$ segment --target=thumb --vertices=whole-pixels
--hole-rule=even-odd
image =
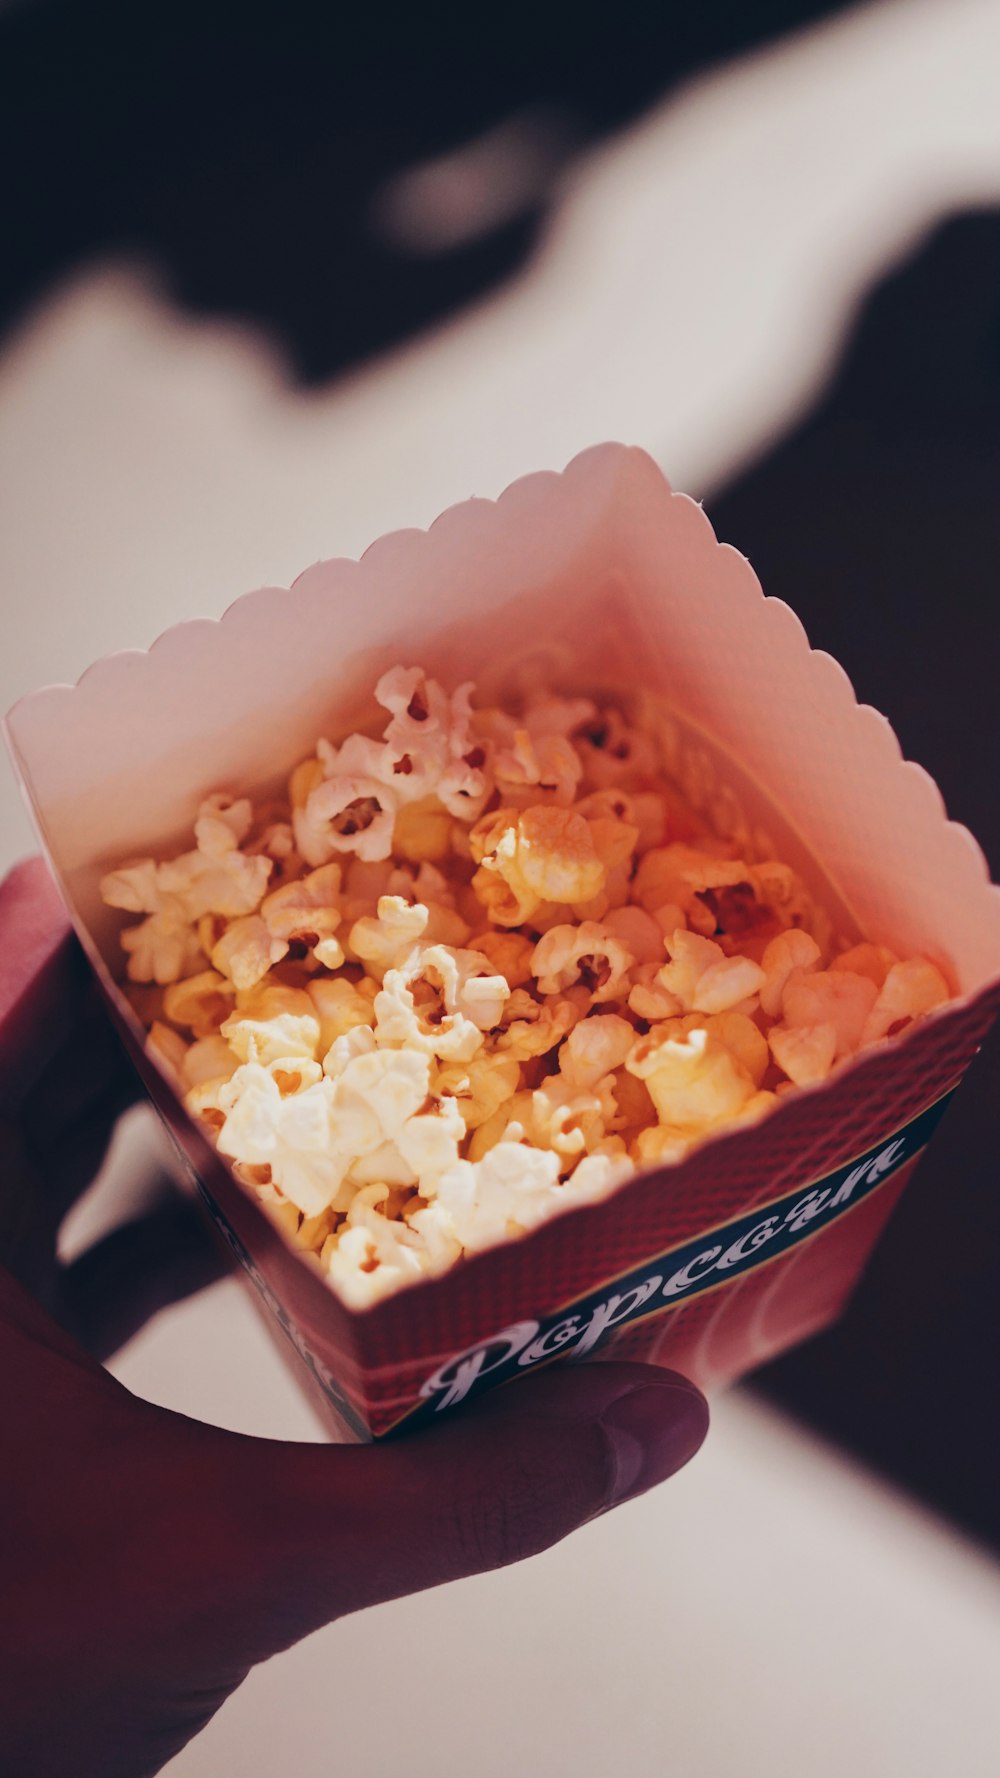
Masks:
[[[699,1449],[708,1427],[708,1405],[693,1384],[676,1374],[643,1364],[600,1362],[577,1367],[560,1366],[505,1388],[453,1421],[391,1444],[356,1448],[285,1445],[239,1439],[237,1458],[241,1501],[250,1509],[253,1560],[262,1615],[256,1619],[270,1654],[334,1618],[369,1605],[508,1564],[542,1551],[606,1509],[641,1493],[680,1469]]]

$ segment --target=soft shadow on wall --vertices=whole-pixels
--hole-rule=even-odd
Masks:
[[[56,280],[89,258],[121,256],[147,259],[164,274],[171,296],[190,307],[256,323],[279,337],[297,377],[314,384],[440,319],[509,276],[531,252],[551,205],[557,176],[582,148],[627,122],[690,73],[841,8],[832,0],[717,0],[707,7],[669,0],[509,0],[503,7],[471,7],[466,0],[320,6],[313,0],[247,6],[232,0],[178,0],[154,10],[112,0],[0,0],[0,240],[0,333]]]
[[[923,764],[938,782],[951,817],[968,824],[985,850],[995,879],[1000,871],[1000,211],[951,218],[867,300],[830,389],[812,413],[735,484],[705,501],[716,530],[750,557],[768,593],[783,598],[799,613],[814,646],[828,650],[844,665],[861,700],[889,713],[905,754]],[[759,1373],[757,1386],[943,1509],[972,1532],[1000,1544],[1000,1049],[995,1034],[969,1076],[907,1190],[843,1323]]]

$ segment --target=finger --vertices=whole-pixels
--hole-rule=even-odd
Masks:
[[[140,1330],[159,1310],[190,1297],[226,1275],[228,1267],[220,1246],[212,1240],[196,1205],[175,1196],[172,1202],[111,1232],[63,1270],[60,1288],[60,1318],[91,1355],[105,1361]]]
[[[455,1579],[510,1564],[545,1549],[614,1504],[630,1499],[677,1471],[699,1449],[708,1428],[708,1406],[696,1388],[681,1376],[642,1364],[602,1363],[556,1367],[497,1392],[488,1402],[431,1431],[387,1445],[354,1448],[286,1445],[240,1439],[230,1441],[229,1525],[236,1511],[246,1542],[246,1571],[254,1578],[251,1617],[259,1642],[251,1657],[258,1660],[344,1613]]]
[[[88,971],[55,886],[42,858],[34,857],[14,867],[0,885],[0,1112],[10,1112],[50,1059],[64,1037],[68,1020],[74,1018],[88,982]]]

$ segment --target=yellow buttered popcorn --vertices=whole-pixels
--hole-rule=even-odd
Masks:
[[[102,878],[103,899],[122,914],[129,1002],[147,1029],[149,1050],[266,1214],[350,1306],[360,1308],[613,1190],[636,1169],[670,1166],[718,1130],[767,1116],[784,1095],[824,1080],[865,1049],[892,1041],[947,1000],[951,990],[937,962],[836,933],[828,912],[783,859],[743,855],[747,842],[713,833],[673,779],[658,731],[620,704],[533,688],[506,706],[474,707],[471,684],[449,692],[420,666],[395,666],[376,682],[371,731],[324,739],[288,774],[286,795],[261,801],[220,789],[192,811],[193,847],[172,859],[134,858]]]

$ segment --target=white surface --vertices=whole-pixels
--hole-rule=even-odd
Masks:
[[[472,492],[492,494],[522,470],[558,464],[602,435],[646,444],[679,484],[698,494],[748,458],[815,388],[863,288],[948,206],[1000,196],[1000,13],[991,0],[897,0],[847,17],[696,85],[589,160],[570,191],[542,255],[515,285],[440,332],[316,395],[290,391],[261,342],[171,315],[134,273],[98,265],[38,313],[0,365],[0,565],[6,613],[0,707],[44,680],[74,677],[100,652],[148,643],[167,623],[220,608],[252,585],[287,580],[317,555],[356,553],[385,527],[428,522],[443,505]],[[692,1468],[659,1494],[613,1515],[530,1566],[396,1605],[331,1628],[254,1674],[208,1730],[169,1766],[170,1778],[212,1778],[231,1773],[433,1778],[602,1778],[611,1770],[670,1772],[670,1778],[993,1777],[1000,1734],[1000,1572],[995,1563],[754,1404],[734,1397],[718,1404],[712,1440]],[[235,1282],[155,1321],[115,1367],[132,1389],[207,1419],[274,1436],[312,1437],[315,1425]],[[31,844],[11,784],[0,799],[0,850],[9,859]]]

